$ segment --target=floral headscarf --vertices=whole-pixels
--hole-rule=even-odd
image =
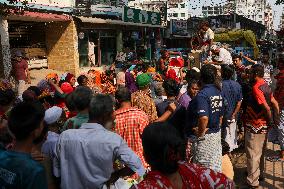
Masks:
[[[58,79],[58,75],[55,73],[49,73],[46,77],[47,81],[49,79]]]
[[[0,90],[12,89],[12,85],[11,84],[8,80],[4,79],[0,79]]]

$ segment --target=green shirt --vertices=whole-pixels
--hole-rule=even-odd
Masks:
[[[68,129],[79,129],[83,123],[87,123],[89,119],[89,117],[88,113],[86,114],[78,113],[76,116],[71,118],[66,121],[63,127],[63,131],[67,130]]]
[[[0,184],[1,188],[10,189],[46,189],[48,188],[46,175],[43,166],[39,163],[33,160],[30,154],[23,153],[12,151],[8,151],[0,147]]]

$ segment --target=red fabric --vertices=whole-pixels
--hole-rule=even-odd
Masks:
[[[172,58],[170,61],[169,65],[172,66],[179,67],[183,67],[184,65],[184,60],[180,57],[178,58]]]
[[[116,120],[116,123],[115,130],[127,143],[130,148],[139,156],[143,163],[144,167],[148,167],[148,165],[145,160],[143,154],[143,150],[141,136],[145,127],[149,124],[149,119],[145,112],[133,107],[129,108],[123,109],[115,111]]]
[[[25,70],[28,69],[28,64],[26,60],[22,59],[19,63],[18,61],[13,62],[13,71],[15,75],[15,77],[17,81],[22,80],[26,81],[27,80],[27,76],[26,75]]]
[[[204,42],[203,41],[202,46],[204,46],[210,45],[211,40],[208,40]]]
[[[207,189],[224,188],[229,189],[234,188],[234,183],[224,175],[222,173],[218,173],[214,171],[200,166],[195,164],[191,164],[183,162],[180,162],[178,171],[182,178],[183,185],[182,188],[185,189]],[[147,189],[151,188],[160,189],[166,189],[173,188],[173,187],[168,178],[157,171],[152,171],[147,174],[145,178],[142,182],[138,184],[137,188],[142,189]]]
[[[263,80],[261,80],[257,82],[253,87],[253,94],[259,105],[260,105],[266,102],[266,101],[265,97],[263,93],[259,88],[261,85],[265,84],[265,81]]]
[[[61,89],[65,94],[69,94],[73,92],[74,90],[74,89],[71,85],[70,83],[66,82],[64,82],[63,84],[62,82]]]
[[[173,69],[171,69],[167,72],[166,77],[168,79],[173,79],[177,81],[178,83],[179,81],[179,80],[176,74],[176,71]]]
[[[266,82],[263,79],[255,83],[252,89],[252,93],[249,98],[245,116],[244,120],[245,120],[246,127],[247,131],[257,134],[260,133],[265,134],[269,130],[266,117],[266,113],[261,106],[262,104],[267,103],[269,106],[269,101],[273,96],[270,88]]]

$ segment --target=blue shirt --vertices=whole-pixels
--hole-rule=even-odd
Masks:
[[[224,112],[223,98],[220,90],[218,90],[214,84],[208,84],[203,87],[203,88],[197,95],[189,104],[187,111],[187,118],[185,132],[188,137],[190,135],[194,133],[192,133],[192,129],[193,127],[197,127],[198,119],[201,117],[205,116],[209,118],[207,129],[208,127],[209,129],[206,133],[219,132],[220,130],[220,118],[223,116]]]
[[[37,162],[33,160],[31,156],[28,154],[12,151],[7,151],[3,148],[0,147],[0,188],[11,189],[46,189],[48,188],[46,175],[43,166]]]
[[[233,112],[234,112],[235,109],[238,102],[242,100],[243,96],[242,95],[242,91],[241,87],[239,83],[232,80],[224,80],[222,83],[222,95],[224,98],[226,102],[225,109],[225,115],[227,120],[230,120]]]
[[[116,160],[118,160],[130,168],[140,176],[144,176],[145,170],[138,156],[129,148],[124,140],[117,134],[106,129],[101,125],[94,123],[85,123],[78,129],[70,129],[63,132],[60,136],[57,145],[55,154],[54,167],[56,176],[61,176],[61,189],[74,189],[97,188],[102,188],[105,182],[109,180],[114,171],[113,164]]]

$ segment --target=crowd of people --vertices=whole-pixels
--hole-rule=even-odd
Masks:
[[[102,71],[92,69],[76,78],[72,73],[65,73],[60,77],[55,73],[50,73],[35,86],[26,87],[31,79],[21,53],[17,54],[14,67],[18,91],[7,81],[2,79],[0,83],[0,114],[1,118],[0,129],[0,188],[34,189],[57,188],[67,189],[106,188],[113,186],[117,188],[172,188],[176,189],[187,188],[235,188],[233,167],[229,155],[238,148],[238,132],[244,132],[247,161],[247,183],[249,188],[257,188],[263,177],[264,155],[267,139],[280,145],[282,152],[272,161],[284,161],[284,121],[283,94],[284,62],[283,56],[279,56],[277,67],[270,64],[269,54],[264,52],[259,62],[241,54],[232,55],[228,50],[208,42],[210,52],[218,57],[205,61],[201,68],[183,68],[178,72],[168,64],[169,56],[165,50],[156,68],[149,65],[136,65],[124,66],[118,72],[112,65],[108,70]],[[242,62],[243,58],[252,63],[246,67]],[[205,24],[204,30],[208,29]]]

